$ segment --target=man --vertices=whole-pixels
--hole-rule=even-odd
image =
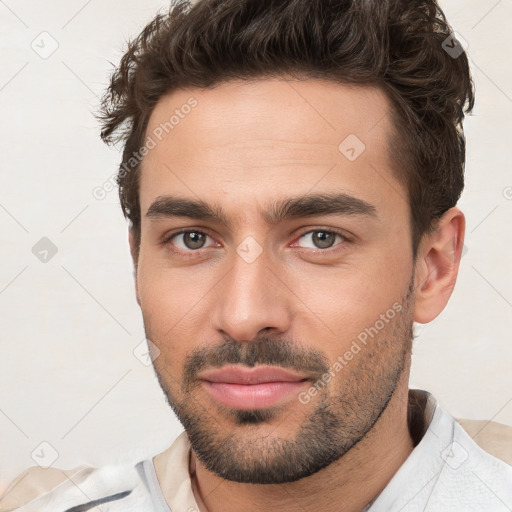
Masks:
[[[503,511],[512,509],[512,479],[510,429],[496,424],[487,429],[489,454],[470,437],[478,432],[473,422],[464,422],[468,432],[426,391],[408,388],[414,322],[431,323],[445,307],[456,283],[466,223],[456,204],[463,187],[465,147],[461,121],[473,106],[473,92],[467,59],[434,1],[238,0],[200,0],[193,5],[177,2],[166,15],[158,15],[128,47],[102,103],[103,140],[125,142],[118,179],[122,209],[131,222],[129,241],[134,264],[136,290],[156,374],[169,403],[186,429],[167,450],[134,466],[112,465],[45,474],[35,469],[17,478],[7,491],[0,510],[49,511],[291,511]]]

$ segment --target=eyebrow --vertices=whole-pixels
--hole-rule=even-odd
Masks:
[[[311,194],[271,201],[267,211],[261,212],[262,217],[267,224],[277,224],[286,220],[324,215],[335,216],[361,216],[378,218],[376,207],[363,200],[344,193],[325,193],[321,194]],[[172,218],[186,218],[203,221],[207,220],[230,226],[231,222],[220,205],[210,205],[202,200],[195,200],[167,195],[157,197],[147,210],[146,217],[151,219]]]

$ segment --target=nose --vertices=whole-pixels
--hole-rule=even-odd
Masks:
[[[282,278],[278,277],[279,269],[272,269],[272,264],[263,252],[256,260],[249,263],[237,254],[233,258],[232,268],[217,285],[215,290],[213,319],[213,327],[223,334],[241,342],[254,340],[261,331],[272,330],[278,333],[285,333],[290,327],[292,312],[292,301],[293,294]]]

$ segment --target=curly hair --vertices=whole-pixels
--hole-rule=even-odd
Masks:
[[[155,106],[163,96],[177,89],[187,87],[207,88],[235,79],[247,80],[288,76],[323,79],[345,84],[377,86],[385,92],[393,107],[391,113],[393,133],[389,135],[393,171],[408,193],[413,254],[416,259],[418,244],[425,233],[431,232],[444,212],[456,205],[464,186],[465,142],[463,127],[464,115],[472,111],[474,104],[474,89],[466,53],[455,38],[443,12],[435,0],[195,0],[176,0],[165,12],[160,11],[128,45],[118,67],[113,71],[97,117],[102,122],[101,137],[107,145],[123,141],[124,149],[116,180],[124,216],[130,220],[138,255],[141,217],[139,195],[140,159],[133,159],[143,145],[150,116]]]

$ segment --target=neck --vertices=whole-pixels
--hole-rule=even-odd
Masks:
[[[194,493],[201,512],[233,512],[241,510],[252,512],[277,508],[282,512],[290,512],[300,510],[321,510],[325,512],[358,512],[379,495],[413,450],[413,442],[410,436],[407,420],[408,388],[408,375],[403,375],[406,379],[399,384],[387,407],[368,434],[341,458],[319,472],[295,482],[275,485],[262,485],[244,484],[226,480],[207,470],[195,456],[191,449],[191,473]]]

